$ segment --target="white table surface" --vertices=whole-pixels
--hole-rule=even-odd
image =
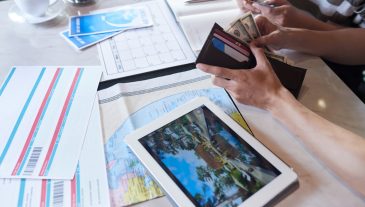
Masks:
[[[99,0],[98,4],[86,7],[75,7],[68,5],[62,15],[52,21],[36,25],[12,22],[8,17],[8,10],[15,2],[7,1],[0,2],[0,84],[4,80],[5,76],[13,65],[79,65],[83,66],[90,65],[100,65],[97,50],[95,46],[78,53],[72,48],[60,37],[59,33],[67,28],[69,15],[84,14],[92,10],[117,6],[136,1],[114,0]],[[245,117],[257,138],[298,172],[300,186],[297,190],[279,202],[277,206],[365,206],[365,200],[353,192],[314,157],[302,144],[298,139],[266,112],[249,106],[239,105],[239,108]],[[347,129],[365,137],[365,106],[351,91],[328,67],[321,59],[300,54],[290,54],[297,65],[308,69],[300,96],[299,101],[313,111],[325,118]],[[136,206],[157,206],[162,207],[171,205],[165,197],[135,205]]]

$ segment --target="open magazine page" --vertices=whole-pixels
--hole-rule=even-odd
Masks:
[[[223,109],[228,114],[249,131],[248,127],[225,90],[213,86],[209,75],[197,70],[192,70],[185,72],[138,82],[119,84],[99,92],[99,101],[102,115],[102,119],[104,130],[104,139],[110,195],[112,205],[117,206],[124,206],[161,196],[163,195],[161,191],[149,176],[144,168],[123,141],[126,135],[143,126],[183,104],[197,97],[203,96],[208,98]]]

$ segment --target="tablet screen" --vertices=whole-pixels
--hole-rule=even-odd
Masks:
[[[141,143],[152,156],[196,206],[237,206],[278,176],[280,172],[262,156],[242,139],[212,112],[206,106],[201,106],[140,139]]]

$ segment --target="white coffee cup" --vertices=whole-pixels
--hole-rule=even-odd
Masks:
[[[15,0],[15,2],[19,9],[26,15],[32,16],[39,17],[43,16],[46,12],[48,8],[49,4],[49,0]]]

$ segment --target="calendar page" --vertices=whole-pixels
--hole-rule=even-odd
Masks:
[[[149,9],[153,19],[153,25],[152,27],[129,30],[118,35],[99,44],[98,48],[100,59],[104,66],[102,81],[129,76],[142,73],[158,70],[194,62],[196,58],[183,34],[177,24],[172,14],[164,1],[157,0],[144,3]]]

